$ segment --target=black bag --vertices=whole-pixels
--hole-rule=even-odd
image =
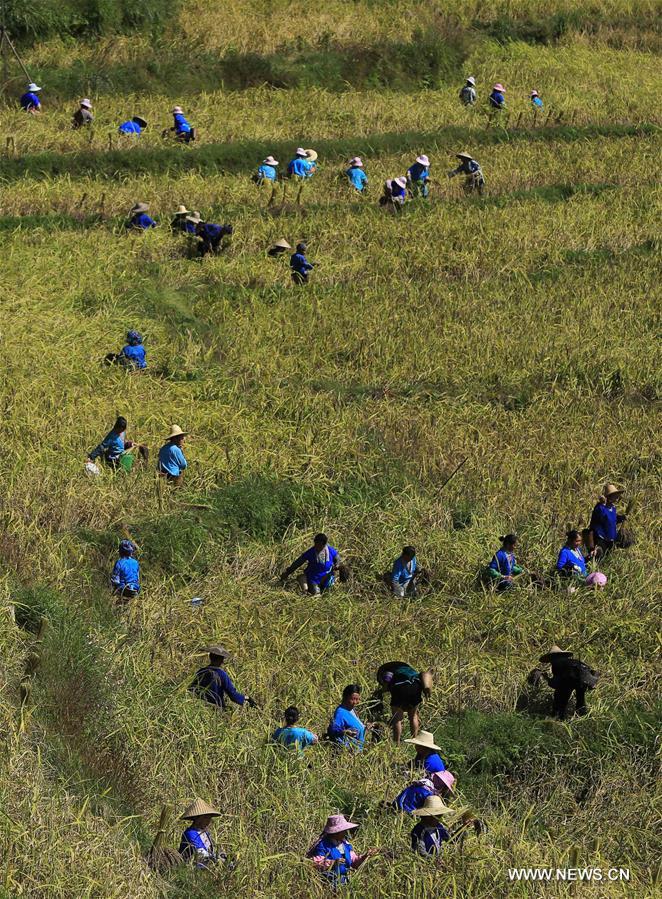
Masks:
[[[583,662],[573,659],[571,665],[577,685],[585,689],[591,690],[595,688],[599,679],[599,674]]]

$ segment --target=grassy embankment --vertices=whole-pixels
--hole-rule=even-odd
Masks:
[[[136,99],[111,92],[96,97],[98,122],[92,137],[67,132],[68,93],[39,121],[6,114],[6,129],[15,128],[18,157],[2,159],[2,341],[4,350],[3,605],[17,613],[0,617],[5,745],[0,778],[2,881],[6,895],[157,896],[167,889],[139,863],[162,804],[201,794],[222,805],[218,840],[240,857],[236,870],[209,881],[180,874],[170,882],[177,895],[322,895],[301,857],[326,814],[337,807],[361,817],[357,846],[377,844],[398,850],[394,862],[376,861],[356,878],[357,896],[539,896],[539,887],[508,884],[505,870],[512,865],[630,865],[634,884],[582,886],[585,896],[654,895],[659,651],[658,451],[659,195],[653,172],[659,144],[653,110],[657,86],[644,53],[576,45],[560,49],[483,45],[465,63],[485,84],[496,77],[518,88],[509,130],[458,109],[453,91],[313,93],[260,89],[184,97],[172,90],[140,99],[145,116],[167,125],[167,107],[182,101],[201,130],[201,144],[188,149],[161,143],[156,127],[137,147],[108,143],[108,132]],[[322,747],[303,764],[264,743],[285,705],[296,701],[312,729],[323,731],[342,685],[356,679],[369,690],[377,663],[391,656],[436,667],[438,687],[424,714],[460,779],[461,795],[490,822],[490,835],[434,868],[407,852],[408,826],[376,808],[401,788],[407,752],[382,743],[360,758],[338,759]],[[624,482],[635,502],[636,547],[608,563],[608,590],[574,597],[550,591],[498,597],[475,589],[474,576],[505,530],[518,529],[527,565],[545,569],[553,562],[567,522],[582,523],[605,479]],[[187,486],[160,499],[151,471],[86,482],[81,461],[118,412],[155,450],[172,420],[191,430]],[[513,712],[522,681],[538,655],[553,640],[572,646],[604,673],[588,718],[565,725]],[[165,231],[134,238],[121,232],[122,215],[136,199],[146,199],[163,220],[179,201],[236,226],[235,242],[223,258],[191,262]],[[247,174],[266,151],[286,155],[300,140],[319,149],[322,168],[304,209],[268,216]],[[320,526],[354,563],[355,581],[329,598],[308,600],[276,587],[275,576]],[[198,649],[212,635],[236,651],[232,675],[261,701],[261,711],[214,716],[186,693]],[[423,149],[432,156],[437,179],[430,202],[388,219],[375,206],[380,179],[397,174]],[[139,543],[145,593],[125,612],[111,603],[105,584],[116,541],[127,529]],[[434,586],[416,602],[393,603],[377,581],[404,541],[414,541]],[[280,235],[308,238],[319,267],[308,291],[291,290],[285,265],[265,258],[264,247]],[[459,143],[475,151],[488,176],[489,197],[470,203],[442,175]],[[98,364],[128,327],[140,327],[149,343],[150,373],[131,378]],[[350,195],[336,174],[353,151],[365,156],[374,191],[366,201]],[[565,117],[558,126],[517,118],[533,82]],[[19,684],[30,653],[41,657],[30,695],[21,706]],[[465,456],[469,461],[442,494],[437,487]],[[50,621],[38,644],[34,633],[41,615]],[[35,63],[55,50],[47,44],[34,50]],[[575,895],[559,884],[544,895]]]

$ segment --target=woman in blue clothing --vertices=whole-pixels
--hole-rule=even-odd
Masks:
[[[176,106],[172,109],[173,121],[173,126],[168,130],[174,132],[175,136],[178,141],[188,143],[196,139],[196,134],[194,129],[187,120],[180,106]],[[168,133],[167,129],[164,134]]]
[[[126,336],[127,343],[119,353],[110,353],[106,355],[105,360],[107,364],[117,364],[126,368],[131,371],[143,370],[147,367],[146,354],[142,337],[136,330],[129,330]]]
[[[145,130],[148,126],[147,120],[139,116],[133,116],[131,119],[121,124],[118,128],[119,133],[127,135],[133,135],[140,136],[143,130]]]
[[[403,176],[392,179],[387,179],[384,183],[383,193],[379,201],[380,206],[384,206],[393,211],[397,211],[405,204],[407,197],[407,179]]]
[[[407,172],[407,179],[410,190],[413,197],[420,196],[426,199],[429,195],[429,178],[430,162],[427,155],[421,154],[409,168]]]
[[[394,561],[390,577],[392,593],[396,596],[403,599],[406,595],[416,596],[416,579],[418,568],[415,547],[408,545],[402,548],[401,555]]]
[[[314,595],[318,595],[335,584],[335,573],[340,565],[339,551],[329,544],[327,534],[319,533],[313,537],[313,546],[300,555],[280,576],[280,581],[284,584],[289,576],[306,563],[306,569],[297,579],[302,592]]]
[[[30,83],[27,87],[26,92],[21,96],[20,101],[21,108],[25,111],[33,115],[41,113],[41,102],[38,93],[43,89],[35,83]]]
[[[405,740],[404,742],[414,745],[416,750],[416,755],[413,761],[413,766],[419,768],[423,768],[429,776],[446,770],[446,766],[439,753],[442,749],[434,743],[434,735],[430,732],[422,730],[414,737]]]
[[[178,425],[172,425],[169,437],[159,451],[157,469],[160,476],[165,477],[169,482],[180,484],[187,465],[187,461],[182,450],[183,441],[187,435]]]
[[[271,206],[275,202],[278,185],[278,171],[279,161],[274,158],[273,155],[268,155],[257,169],[257,173],[253,176],[253,180],[260,188],[268,191],[270,195],[266,206]]]
[[[593,509],[589,526],[589,548],[594,552],[596,559],[609,552],[615,547],[626,548],[632,545],[632,539],[624,534],[618,526],[627,520],[627,514],[618,514],[616,504],[622,494],[621,490],[611,484],[606,484],[598,502]]]
[[[530,98],[534,111],[541,111],[543,108],[543,102],[539,95],[537,90],[531,90]]]
[[[463,186],[464,192],[469,194],[477,191],[481,196],[485,185],[485,181],[480,164],[467,152],[462,152],[454,155],[461,161],[457,168],[447,173],[447,177],[452,178],[458,175],[465,175]]]
[[[149,204],[139,202],[133,206],[130,212],[130,217],[126,224],[127,230],[138,231],[145,231],[150,229],[156,227],[156,222],[147,214],[149,210]]]
[[[299,709],[295,706],[290,706],[284,711],[285,726],[276,729],[272,737],[272,741],[288,748],[294,748],[301,750],[318,743],[318,737],[313,733],[305,728],[296,726],[300,716]]]
[[[367,187],[368,183],[368,178],[364,170],[364,165],[360,157],[356,156],[350,160],[349,167],[345,173],[352,187],[359,193],[363,193]]]
[[[500,83],[496,83],[493,88],[489,96],[489,101],[490,105],[493,110],[503,110],[506,108],[505,87]]]
[[[324,879],[335,889],[339,886],[347,884],[352,871],[357,869],[369,858],[377,854],[380,850],[372,848],[360,855],[355,852],[348,838],[351,831],[359,826],[348,820],[342,814],[330,815],[322,832],[307,852],[306,857],[311,860]]]
[[[556,571],[562,577],[570,579],[572,585],[605,587],[608,578],[601,572],[597,571],[589,573],[587,569],[587,558],[581,549],[584,542],[584,535],[577,530],[573,529],[567,532],[565,545],[560,550],[556,565]]]
[[[515,547],[518,539],[516,535],[511,533],[500,537],[501,547],[494,555],[486,572],[499,592],[510,589],[515,585],[514,578],[523,573],[523,568],[517,564],[515,553]]]
[[[213,819],[221,814],[213,807],[201,799],[197,799],[185,811],[180,820],[191,821],[181,836],[179,851],[184,861],[194,864],[196,868],[207,869],[219,862],[225,861],[227,857],[225,853],[215,847],[209,832],[209,827]]]
[[[123,539],[119,545],[119,557],[115,564],[110,578],[113,594],[126,599],[134,598],[140,591],[140,567],[138,562],[134,557],[136,546],[131,540]]]
[[[87,462],[94,462],[98,459],[115,470],[119,465],[120,458],[123,452],[133,446],[133,442],[126,440],[127,419],[120,415],[116,420],[112,428],[103,439],[89,454],[87,458]]]
[[[328,728],[327,735],[332,742],[344,747],[353,748],[359,752],[363,749],[365,741],[366,731],[369,726],[364,724],[359,718],[355,711],[361,700],[361,687],[357,684],[348,684],[343,691],[341,704],[336,708]]]
[[[242,706],[246,704],[253,709],[257,705],[253,698],[243,694],[237,689],[224,667],[226,663],[231,657],[228,651],[222,645],[212,645],[202,651],[209,653],[209,664],[199,669],[189,687],[191,691],[201,699],[222,710],[226,708],[226,698],[238,705]]]
[[[411,832],[411,844],[412,850],[426,857],[436,856],[440,854],[444,843],[454,841],[460,837],[467,827],[473,826],[475,833],[479,835],[484,832],[486,828],[482,821],[476,818],[467,807],[455,810],[445,805],[441,798],[435,795],[427,798],[422,806],[411,813],[421,819]]]

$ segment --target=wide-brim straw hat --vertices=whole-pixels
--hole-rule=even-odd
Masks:
[[[344,815],[339,814],[329,816],[325,825],[323,832],[325,834],[334,834],[357,828],[359,825],[346,819]]]
[[[466,80],[467,82],[473,86],[475,86],[476,82],[475,77],[473,76],[469,76]]]
[[[314,162],[318,159],[318,153],[313,149],[306,149],[305,152],[306,157],[310,160]]]
[[[436,795],[431,795],[426,798],[423,806],[412,811],[412,814],[419,817],[429,816],[438,817],[457,817],[458,812],[446,805],[440,797]]]
[[[174,106],[172,110],[172,114],[183,114],[183,109],[179,106]]]
[[[496,83],[493,87],[493,90],[495,90],[503,92],[505,91],[505,87],[500,83]]]
[[[35,83],[29,83],[27,87],[27,90],[31,92],[37,92],[42,90],[42,88]]]
[[[180,204],[177,208],[176,212],[174,213],[177,215],[189,215],[190,213],[186,206],[182,204]]]
[[[87,98],[83,98],[80,102],[79,106],[84,107],[89,109],[92,108],[92,104],[90,100]]]
[[[181,815],[180,820],[187,820],[205,816],[220,817],[221,813],[208,803],[203,800],[198,798],[190,805],[186,808],[185,812]]]
[[[199,212],[196,211],[188,215],[186,220],[192,223],[196,224],[201,223],[202,219]]]
[[[552,657],[558,656],[565,657],[570,657],[574,654],[570,651],[565,651],[561,649],[558,645],[553,645],[550,650],[539,658],[539,661],[543,662],[547,662],[551,661]]]
[[[230,653],[223,645],[219,644],[213,644],[203,648],[201,652],[220,657],[227,660],[231,659],[232,657]]]
[[[273,248],[292,249],[291,245],[283,238],[281,238],[273,243]]]
[[[149,204],[139,202],[132,207],[131,212],[134,213],[140,213],[145,212],[149,210]]]
[[[186,436],[187,432],[183,431],[178,425],[173,424],[171,427],[170,432],[167,439],[172,439],[176,437],[182,436]]]
[[[430,162],[428,157],[424,154],[419,155],[421,156],[417,156],[415,161],[421,165],[425,166],[429,166]]]
[[[434,739],[434,735],[430,732],[422,730],[416,737],[406,739],[404,742],[417,746],[419,746],[433,750],[441,751],[441,747],[435,744]]]
[[[607,499],[611,496],[619,496],[624,492],[613,484],[606,484],[603,489],[603,494]]]
[[[349,164],[352,166],[359,167],[363,167],[363,163],[361,158],[357,156],[351,159]]]
[[[462,151],[462,152],[455,154],[457,158],[464,159],[473,159],[472,154],[469,153],[465,151]]]
[[[279,165],[279,161],[274,158],[273,156],[269,155],[263,160],[263,164],[268,165],[276,166]]]
[[[139,126],[143,128],[147,127],[148,123],[143,117],[136,115],[132,116],[132,121],[136,122]]]
[[[394,183],[403,188],[407,187],[407,181],[405,177],[401,176],[394,179]]]

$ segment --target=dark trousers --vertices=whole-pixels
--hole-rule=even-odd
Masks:
[[[292,280],[294,284],[299,285],[304,285],[308,283],[308,274],[304,272],[292,271]]]
[[[208,240],[201,240],[198,249],[198,254],[202,257],[209,253],[216,254],[220,251],[221,237],[217,240],[212,241]]]
[[[586,689],[583,687],[562,686],[554,688],[553,706],[553,714],[563,721],[567,716],[567,709],[573,690],[576,696],[576,712],[581,715],[585,714],[587,710],[585,699]]]

